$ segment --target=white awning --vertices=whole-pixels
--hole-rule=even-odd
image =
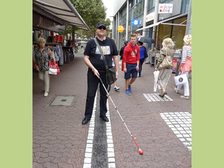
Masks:
[[[33,9],[34,11],[46,16],[55,21],[63,24],[67,24],[76,26],[83,29],[89,29],[88,25],[85,22],[79,14],[73,5],[69,0],[33,0]]]
[[[183,14],[173,17],[163,20],[154,24],[152,24],[148,26],[138,29],[135,31],[140,31],[146,29],[157,26],[161,24],[166,25],[170,25],[173,26],[171,25],[176,26],[186,26],[186,24],[180,23],[181,24],[173,23],[164,23],[174,19],[187,15],[185,12],[184,14]]]

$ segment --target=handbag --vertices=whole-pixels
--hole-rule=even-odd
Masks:
[[[159,69],[167,69],[172,68],[173,65],[171,56],[166,55],[161,63],[160,62]]]
[[[187,74],[181,74],[179,75],[174,77],[175,83],[177,85],[175,86],[184,84],[189,81],[188,80]]]
[[[116,75],[115,68],[113,67],[111,68],[106,69],[106,81],[108,85],[112,85],[117,79],[116,80]]]
[[[110,68],[109,68],[105,59],[105,55],[104,57],[102,49],[96,39],[95,37],[94,40],[97,45],[97,47],[98,47],[101,54],[101,58],[103,58],[105,64],[106,70],[106,83],[109,85],[111,85],[117,80],[116,75],[115,69],[114,67]]]
[[[157,70],[153,72],[154,76],[154,89],[153,89],[155,93],[157,90],[158,83],[159,73],[161,73]]]
[[[57,63],[53,60],[49,61],[49,69],[48,73],[51,75],[58,75],[60,73],[60,69]]]

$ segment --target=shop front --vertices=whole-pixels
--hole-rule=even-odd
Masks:
[[[164,22],[158,25],[157,29],[158,29],[157,39],[156,42],[158,47],[161,48],[161,46],[163,39],[168,37],[172,38],[175,43],[175,48],[180,49],[178,48],[182,48],[183,44],[183,38],[185,34],[186,29],[186,25],[187,15],[172,19],[166,22]]]
[[[69,38],[67,42],[65,42],[65,36],[63,35],[66,25],[70,25],[75,26],[79,28],[88,30],[89,28],[85,22],[76,10],[69,0],[59,0],[55,1],[49,0],[34,0],[33,3],[33,47],[35,48],[37,44],[37,41],[40,36],[45,38],[47,42],[46,46],[50,48],[54,51],[56,59],[61,67],[64,63],[68,63],[74,59],[74,54],[75,40],[71,41]]]

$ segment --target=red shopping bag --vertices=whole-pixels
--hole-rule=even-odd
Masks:
[[[57,63],[55,62],[57,61],[52,60],[50,61],[49,62],[49,74],[52,75],[58,75],[60,73],[60,69]]]
[[[185,61],[185,63],[181,64],[180,69],[180,70],[183,74],[184,72],[188,72],[192,71],[192,57],[187,57]]]

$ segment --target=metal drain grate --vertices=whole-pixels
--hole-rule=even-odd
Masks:
[[[53,106],[71,106],[74,99],[74,96],[57,96],[51,104]]]

